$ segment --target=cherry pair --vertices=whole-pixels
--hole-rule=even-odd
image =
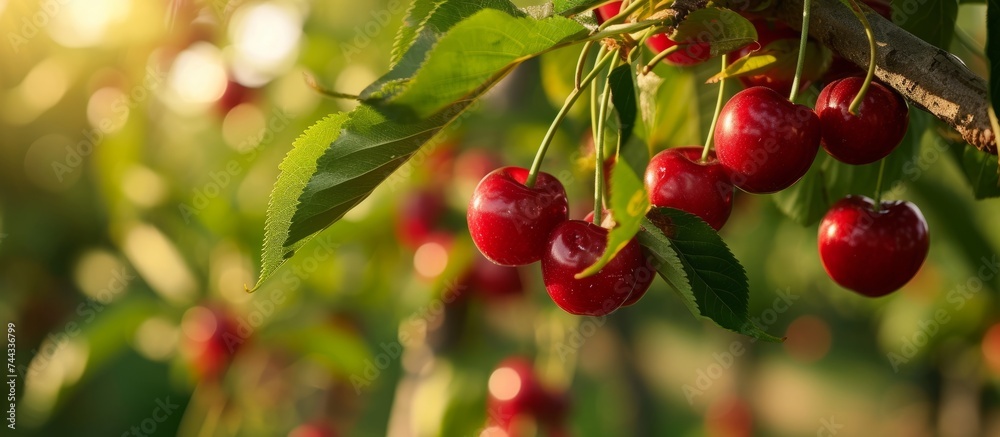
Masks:
[[[598,316],[607,314],[622,306],[634,303],[646,292],[655,274],[647,263],[638,242],[633,239],[607,265],[594,275],[579,279],[575,276],[599,260],[607,245],[608,230],[588,222],[568,219],[568,200],[562,184],[550,174],[539,172],[532,187],[527,186],[528,170],[517,167],[503,167],[485,176],[476,188],[468,208],[467,219],[472,239],[483,255],[496,264],[514,266],[541,261],[543,278],[547,291],[558,306],[573,314]]]

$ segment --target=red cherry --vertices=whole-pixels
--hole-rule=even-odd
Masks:
[[[493,263],[481,256],[476,256],[471,272],[470,283],[473,288],[486,298],[503,298],[522,294],[524,289],[520,273],[517,267],[501,266]]]
[[[728,219],[732,210],[732,200],[734,188],[725,169],[718,161],[714,152],[710,152],[706,162],[701,162],[702,148],[695,146],[666,149],[652,158],[645,173],[645,186],[649,194],[651,203],[655,206],[677,208],[699,216],[716,230],[721,229]]]
[[[182,323],[184,330],[187,334],[185,347],[190,354],[194,371],[197,376],[202,379],[218,379],[225,372],[236,353],[248,340],[241,335],[238,330],[238,322],[222,308],[196,307],[186,312]]]
[[[607,244],[608,230],[593,224],[577,220],[571,220],[562,223],[552,231],[542,262],[543,281],[550,296],[559,307],[571,314],[599,316],[611,313],[635,296],[641,297],[651,284],[654,273],[645,261],[640,245],[633,239],[602,269],[597,274],[578,280],[574,276],[593,264],[602,254]]]
[[[863,196],[848,196],[834,204],[824,217],[819,227],[818,246],[821,259],[826,272],[837,284],[869,297],[880,297],[899,289],[915,276],[926,257],[929,247],[929,235],[927,225],[919,209],[913,203],[902,201],[882,201],[880,211],[876,212],[873,200]]]
[[[230,79],[227,83],[225,90],[217,102],[217,107],[223,117],[232,109],[239,105],[253,100],[257,90],[245,86],[234,80]]]
[[[758,35],[757,44],[751,44],[736,51],[734,56],[730,56],[731,63],[756,51],[764,49],[773,42],[784,40],[789,41],[789,48],[797,51],[801,37],[801,33],[792,29],[783,23],[771,20],[753,19],[753,23]],[[755,75],[738,77],[742,84],[747,88],[762,86],[773,89],[782,95],[789,95],[794,80],[795,70],[795,64],[788,66],[776,66]],[[810,79],[803,77],[800,83],[801,89],[807,88],[811,83]]]
[[[396,222],[396,234],[399,241],[404,245],[412,249],[416,249],[425,242],[437,228],[446,208],[443,193],[437,190],[426,189],[416,191],[405,196],[402,200]]]
[[[699,42],[688,39],[686,46],[667,56],[664,61],[671,65],[682,66],[689,66],[701,63],[711,58],[710,48],[711,44],[707,42]],[[656,53],[660,53],[679,44],[670,38],[664,33],[653,35],[646,40],[647,46]]]
[[[612,17],[613,17],[619,13],[621,9],[622,1],[618,1],[616,2],[612,2],[598,8],[594,9],[598,24],[603,24],[607,20]]]
[[[485,257],[497,264],[511,266],[528,264],[540,260],[545,250],[545,242],[554,227],[568,218],[568,204],[565,191],[558,179],[544,172],[539,172],[535,185],[531,188],[524,185],[529,173],[527,169],[516,167],[504,167],[489,173],[477,186],[469,205],[467,216],[470,233],[475,244]]]
[[[907,130],[909,118],[906,104],[902,97],[893,90],[877,82],[872,82],[858,110],[858,115],[852,115],[847,111],[864,83],[864,78],[851,77],[832,82],[823,89],[818,98],[815,111],[819,117],[822,127],[822,144],[829,154],[838,160],[849,164],[860,165],[872,163],[890,154],[901,142]]]
[[[871,8],[877,13],[886,19],[891,21],[892,17],[892,8],[890,2],[892,0],[863,0],[864,3]]]
[[[288,437],[336,437],[337,434],[333,428],[325,423],[318,422],[314,423],[309,423],[300,425],[291,431],[288,435]]]
[[[808,171],[819,149],[820,137],[820,120],[810,108],[793,103],[770,88],[754,87],[739,92],[724,106],[714,138],[718,160],[729,171],[734,185],[750,193],[770,193],[782,190],[792,185]]]
[[[553,394],[542,386],[535,373],[531,362],[521,357],[510,357],[500,363],[490,376],[488,384],[488,405],[490,421],[508,431],[519,419],[532,418],[544,424],[557,424],[564,420],[568,409],[568,405],[564,396]]]

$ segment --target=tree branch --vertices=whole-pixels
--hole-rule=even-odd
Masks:
[[[898,91],[916,106],[934,115],[951,126],[969,143],[981,150],[996,155],[997,151],[996,136],[992,130],[988,113],[987,82],[972,72],[954,55],[930,45],[868,9],[867,17],[872,26],[878,47],[876,57],[877,62],[876,77]],[[810,30],[810,35],[855,64],[866,68],[868,60],[868,44],[863,27],[851,11],[837,0],[814,0]],[[781,0],[776,6],[776,15],[794,28],[800,28],[803,0]]]

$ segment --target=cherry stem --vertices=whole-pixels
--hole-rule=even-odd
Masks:
[[[583,89],[598,76],[598,74],[614,57],[613,52],[609,52],[599,58],[591,72],[581,80],[580,86],[575,88],[568,96],[563,106],[558,113],[549,128],[537,152],[526,180],[525,185],[530,188],[534,186],[539,171],[546,152],[552,141],[559,126],[582,93]]]
[[[636,11],[643,6],[643,1],[635,1],[634,3],[630,4],[623,10],[622,10],[616,15],[610,18],[600,25],[597,30],[601,31],[605,30],[609,26],[617,24],[623,21],[630,15]]]
[[[667,57],[679,51],[682,47],[682,45],[676,45],[662,51],[655,56],[643,67],[642,72],[643,74],[647,74],[660,62]]]
[[[856,115],[867,92],[874,77],[876,64],[876,43],[871,25],[863,11],[855,0],[849,0],[852,11],[859,20],[864,28],[869,42],[869,63],[866,77],[864,82],[857,95],[849,107],[848,112],[852,115]]]
[[[795,74],[789,98],[790,101],[794,102],[798,94],[805,63],[805,58],[808,41],[809,26],[811,13],[811,0],[803,0],[803,19],[801,33],[800,44]]]
[[[880,166],[876,185],[875,198],[875,211],[878,212],[881,210],[881,204],[882,192],[884,173],[886,165],[886,159],[884,158],[880,161]]]
[[[600,101],[597,123],[597,136],[595,139],[595,197],[594,224],[600,226],[603,220],[604,166],[604,154],[606,121],[610,105],[611,91],[610,71],[605,81],[604,89]],[[610,70],[613,71],[619,63],[620,58],[615,56]]]
[[[720,80],[719,86],[719,90],[716,107],[705,143],[701,158],[702,162],[706,161],[713,144],[714,136],[720,116],[724,101],[725,96],[726,80],[724,78]],[[727,64],[727,54],[721,55],[722,71],[725,71]]]
[[[590,53],[590,49],[596,43],[593,41],[589,41],[585,43],[585,44],[580,54],[576,68],[575,72],[574,81],[574,88],[581,88],[581,84],[587,59]]]

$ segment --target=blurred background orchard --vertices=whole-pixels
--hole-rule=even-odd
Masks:
[[[824,274],[816,250],[816,229],[787,220],[768,196],[740,195],[723,237],[749,272],[752,315],[772,334],[788,337],[784,344],[758,344],[693,317],[660,280],[640,303],[605,318],[579,318],[560,311],[547,297],[536,265],[511,271],[484,264],[467,238],[464,207],[479,178],[500,164],[527,166],[554,113],[571,87],[575,49],[554,53],[519,69],[444,136],[433,142],[346,218],[321,234],[253,295],[243,289],[255,282],[267,203],[282,158],[303,129],[330,113],[352,109],[352,101],[325,98],[315,87],[355,94],[387,70],[392,42],[409,3],[401,0],[262,1],[0,0],[0,322],[15,324],[17,433],[27,435],[228,435],[473,436],[488,424],[487,394],[511,384],[496,365],[511,356],[524,357],[547,388],[567,399],[570,435],[771,436],[1000,436],[1000,309],[997,304],[1000,262],[1000,205],[994,200],[974,201],[951,147],[932,134],[924,136],[908,182],[893,195],[916,202],[929,222],[932,244],[928,260],[914,281],[888,298],[870,300],[838,287]],[[688,69],[657,67],[675,84],[654,148],[702,143],[717,88],[701,84],[717,66]],[[559,134],[545,168],[566,184],[576,219],[588,211],[594,158],[583,104]],[[985,4],[962,4],[953,50],[977,73],[986,75],[980,46],[985,37]]]

